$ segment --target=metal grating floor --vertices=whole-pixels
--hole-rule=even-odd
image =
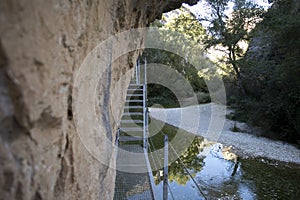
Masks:
[[[150,179],[147,167],[146,160],[143,147],[140,145],[120,145],[119,148],[117,162],[117,166],[118,168],[116,176],[115,189],[114,200],[149,200],[154,199],[152,190],[151,188]]]

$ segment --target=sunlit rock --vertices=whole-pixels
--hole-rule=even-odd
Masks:
[[[220,143],[217,143],[213,145],[212,146],[210,150],[211,155],[218,158],[222,159],[229,160],[236,162],[237,160],[237,155],[232,152],[231,151],[232,146],[224,146]]]
[[[25,0],[21,1],[1,0],[0,5],[0,147],[1,162],[0,167],[0,199],[104,199],[112,199],[114,191],[115,173],[113,166],[115,162],[115,156],[113,145],[109,145],[104,139],[95,140],[91,137],[79,137],[78,128],[85,130],[91,127],[91,134],[107,137],[109,141],[114,141],[116,134],[117,126],[124,104],[127,86],[129,85],[130,73],[140,52],[144,45],[143,33],[133,37],[112,42],[107,56],[107,48],[102,48],[91,53],[93,49],[115,34],[141,27],[146,27],[157,18],[161,17],[162,13],[180,7],[182,3],[195,4],[198,0],[141,0],[137,1],[121,0],[83,0],[79,1],[63,0],[55,1]],[[98,116],[97,129],[90,125],[94,122],[83,119],[93,115]],[[123,49],[135,49],[119,57],[114,57],[114,62],[108,61]],[[101,162],[95,158],[95,154],[100,155]],[[89,74],[81,79],[79,77],[84,74]],[[89,99],[86,93],[94,97]],[[85,94],[78,94],[79,89]],[[74,84],[75,80],[79,80],[78,84]],[[107,62],[112,65],[102,65]],[[83,139],[89,142],[83,144]],[[98,148],[89,148],[94,145]],[[94,77],[98,72],[99,76]]]

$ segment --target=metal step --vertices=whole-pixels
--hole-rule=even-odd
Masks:
[[[143,141],[143,138],[141,137],[125,136],[120,136],[119,138],[119,142],[123,142],[138,141]]]
[[[143,87],[145,85],[141,84],[130,83],[129,86],[130,87]]]
[[[141,112],[127,112],[123,113],[123,116],[132,116],[137,115],[141,116],[144,114]]]
[[[132,124],[130,123],[135,124],[141,124],[144,122],[141,120],[123,120],[122,119],[121,124]]]
[[[143,132],[143,127],[120,127],[120,131],[123,132]]]
[[[127,89],[127,91],[143,91],[143,88],[145,87],[141,86],[129,86]]]
[[[143,89],[141,88],[128,88],[127,91],[143,91]]]
[[[144,101],[142,100],[133,99],[131,100],[127,100],[124,102],[129,103],[142,103]]]
[[[141,106],[125,106],[124,109],[142,109],[145,107]]]
[[[143,97],[143,94],[128,94],[125,96],[130,97]]]

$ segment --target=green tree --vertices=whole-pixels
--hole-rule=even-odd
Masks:
[[[192,45],[197,45],[202,42],[206,35],[206,31],[205,29],[197,19],[197,16],[191,12],[191,11],[184,7],[183,6],[180,10],[179,8],[180,14],[173,19],[174,20],[169,20],[165,23],[164,27],[168,30],[174,31],[183,34],[188,40],[193,41]]]
[[[197,172],[200,172],[203,166],[203,157],[199,158],[197,155],[201,152],[203,151],[204,143],[204,142],[203,138],[197,137],[195,137],[195,138],[189,147],[182,153],[178,159],[170,164],[169,169],[169,181],[175,181],[179,184],[185,185],[188,180],[190,180],[190,176],[189,175],[184,167],[184,166],[188,169],[190,174],[193,176],[195,176]]]
[[[209,17],[200,18],[200,21],[208,21],[210,24],[207,29],[209,35],[204,41],[205,48],[208,49],[212,47],[224,53],[225,57],[220,60],[227,68],[222,68],[228,72],[233,72],[236,82],[241,93],[244,95],[246,94],[242,83],[241,68],[241,64],[240,59],[244,57],[245,53],[244,49],[242,45],[248,42],[251,38],[251,31],[255,25],[261,18],[264,10],[251,2],[246,0],[205,0],[211,13]],[[231,13],[226,12],[228,7],[229,2],[234,3],[233,9]]]
[[[299,14],[300,2],[296,0],[276,0],[262,22],[255,29],[253,41],[250,43],[250,47],[245,58],[246,65],[243,69],[245,87],[248,95],[252,99],[244,104],[245,110],[251,121],[267,129],[269,133],[274,133],[270,136],[280,139],[286,140],[290,142],[297,142],[300,138],[300,69],[299,65],[300,61],[300,16]]]
[[[162,20],[154,22],[152,25],[156,27],[157,34],[150,33],[148,37],[150,41],[159,43],[162,47],[164,46],[174,50],[174,52],[170,52],[158,49],[145,49],[143,56],[147,57],[148,63],[160,63],[171,67],[184,76],[189,82],[195,92],[207,92],[208,90],[203,78],[199,76],[198,71],[200,66],[204,67],[208,64],[203,53],[201,42],[205,37],[206,32],[203,27],[191,12],[184,8],[181,9],[169,14],[169,16],[164,16]],[[167,96],[171,97],[168,90],[160,86],[150,86],[148,94],[151,97],[150,100],[154,104],[151,100],[159,99],[161,98],[156,98],[158,94],[164,94]],[[196,63],[199,65],[195,67],[192,63]],[[167,100],[166,102],[175,102]],[[191,96],[195,94],[189,94]]]
[[[146,49],[143,55],[147,56],[149,62],[161,63],[169,66],[173,68],[183,75],[186,79],[190,81],[193,87],[196,91],[204,88],[199,88],[199,82],[200,78],[197,74],[198,70],[195,68],[200,66],[194,66],[189,63],[198,63],[202,56],[204,58],[203,54],[195,53],[204,47],[200,46],[201,42],[205,38],[206,32],[204,28],[190,11],[185,8],[180,8],[182,9],[177,10],[178,13],[172,13],[176,16],[163,17],[163,20],[154,22],[153,25],[159,29],[159,33],[154,35],[156,36],[159,35],[159,38],[155,38],[151,41],[159,42],[161,46],[168,46],[168,49],[172,49],[179,54],[173,54],[175,53],[154,49]],[[180,57],[179,55],[183,55],[184,53],[184,57]]]

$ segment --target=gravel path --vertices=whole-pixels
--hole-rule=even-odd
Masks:
[[[290,144],[284,142],[271,140],[267,138],[256,136],[257,134],[255,130],[250,128],[246,124],[232,121],[225,118],[226,113],[233,112],[230,110],[226,110],[225,106],[212,103],[208,104],[205,104],[180,108],[165,109],[159,108],[149,108],[150,116],[154,118],[175,126],[200,136],[202,136],[212,141],[219,142],[226,145],[231,145],[236,149],[238,154],[245,157],[249,156],[260,157],[287,162],[296,163],[300,164],[300,150]],[[230,129],[235,125],[242,130],[249,133],[232,132]]]

